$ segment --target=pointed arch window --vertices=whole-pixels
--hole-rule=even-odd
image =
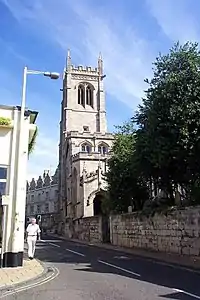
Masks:
[[[108,152],[108,146],[105,144],[100,144],[98,147],[98,153],[102,154],[103,155],[107,154]]]
[[[88,85],[86,88],[86,104],[92,107],[93,107],[93,91],[92,87]]]
[[[83,145],[82,143],[81,150],[83,152],[91,153],[91,151],[92,149],[90,144],[86,143],[84,143]]]
[[[84,86],[83,85],[79,85],[78,90],[78,104],[83,105],[84,107],[85,103],[85,95]]]

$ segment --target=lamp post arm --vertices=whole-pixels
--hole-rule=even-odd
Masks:
[[[27,74],[37,75],[41,74],[52,79],[59,79],[60,75],[59,73],[55,72],[47,72],[35,70],[28,70],[27,68],[26,73]]]
[[[26,72],[27,74],[31,74],[36,75],[43,74],[46,72],[42,71],[30,70],[27,69]]]

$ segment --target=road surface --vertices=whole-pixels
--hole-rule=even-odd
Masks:
[[[49,282],[21,292],[4,297],[5,300],[104,300],[147,300],[174,299],[189,300],[200,299],[200,273],[187,270],[183,268],[169,266],[163,263],[157,263],[125,253],[112,250],[103,249],[88,245],[76,243],[55,238],[47,237],[46,240],[40,242],[37,247],[36,256],[41,260],[49,267],[54,266],[60,271],[57,277]]]

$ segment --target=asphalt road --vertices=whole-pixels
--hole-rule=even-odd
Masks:
[[[112,250],[103,249],[88,245],[81,244],[48,237],[47,239],[39,243],[36,252],[36,256],[48,266],[55,266],[59,271],[59,275],[53,280],[45,284],[37,286],[31,289],[5,297],[4,300],[88,300],[143,300],[174,299],[189,300],[200,299],[200,273],[190,271],[183,268],[168,266],[164,264],[155,263],[145,259],[136,257],[135,256]]]

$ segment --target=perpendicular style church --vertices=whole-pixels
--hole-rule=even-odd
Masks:
[[[105,94],[103,81],[105,77],[103,73],[103,62],[101,54],[98,59],[98,65],[96,68],[79,66],[74,66],[71,61],[70,51],[68,51],[66,66],[63,78],[63,97],[61,107],[60,138],[59,151],[59,181],[60,201],[62,216],[64,223],[68,218],[73,219],[78,219],[83,217],[92,216],[99,214],[101,210],[100,200],[102,191],[106,190],[105,172],[106,172],[107,161],[113,140],[113,135],[107,132],[107,125],[105,103]]]

